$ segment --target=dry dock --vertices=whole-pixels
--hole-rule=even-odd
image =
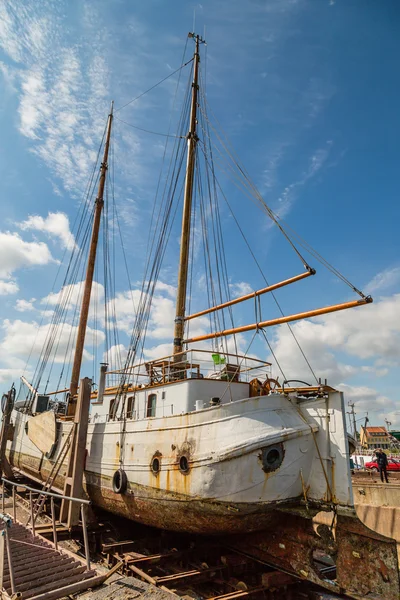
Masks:
[[[233,543],[233,538],[218,539],[206,537],[165,532],[147,527],[105,513],[97,512],[98,524],[89,531],[90,555],[90,570],[85,570],[85,541],[80,530],[69,532],[60,529],[58,535],[61,552],[68,555],[73,547],[79,556],[80,564],[75,567],[69,557],[70,568],[78,576],[93,577],[93,584],[100,584],[104,574],[115,571],[108,581],[85,592],[71,588],[67,596],[99,600],[106,598],[120,600],[153,598],[163,600],[173,596],[191,600],[233,600],[237,598],[265,598],[269,600],[335,600],[347,598],[335,586],[336,569],[333,550],[331,556],[322,551],[312,552],[313,569],[332,586],[332,590],[314,585],[309,580],[311,574],[287,572],[284,561],[285,545],[289,548],[291,539],[282,537],[282,529],[277,527],[276,539],[280,535],[278,547],[282,547],[281,569],[274,564],[249,554],[251,542],[244,540],[244,544]],[[388,490],[388,501],[396,502],[396,494],[400,494],[400,483],[386,487],[370,477],[355,481],[355,489],[366,489],[365,494],[359,494],[370,503],[360,504],[357,509],[377,518],[378,525],[383,526],[394,507],[371,505],[372,499],[378,498],[376,489]],[[21,523],[26,523],[30,513],[29,497],[22,485],[16,488],[16,518]],[[37,581],[47,576],[46,585],[57,579],[45,571],[45,560],[38,564],[43,573],[31,566],[31,572],[23,573],[23,562],[17,556],[19,572],[24,579],[25,591],[34,583],[29,573],[34,573]],[[45,511],[37,522],[36,529],[41,537],[40,546],[42,555],[46,545],[51,543],[53,533],[50,515]],[[5,500],[5,511],[14,516],[13,499],[11,493]],[[362,591],[357,597],[362,598],[388,600],[389,596],[375,595],[363,596]],[[48,594],[42,599],[61,598],[57,593]],[[273,548],[275,541],[271,538],[267,546]],[[19,536],[32,535],[22,532],[19,525]],[[329,536],[329,526],[325,525],[325,533]],[[5,574],[9,585],[9,570]],[[53,558],[54,565],[61,560]],[[316,530],[321,523],[314,523]],[[58,568],[62,573],[61,564]]]

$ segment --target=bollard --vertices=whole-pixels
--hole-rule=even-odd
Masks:
[[[57,533],[55,515],[54,499],[55,498],[51,497],[51,509],[52,517],[53,535],[53,539],[54,545],[56,550],[58,550],[58,546]]]

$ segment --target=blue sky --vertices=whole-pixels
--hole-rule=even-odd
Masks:
[[[60,259],[72,244],[69,234],[102,134],[111,98],[118,108],[179,67],[188,31],[194,28],[208,39],[201,59],[209,105],[267,204],[359,288],[375,296],[372,306],[297,324],[293,328],[317,374],[345,391],[361,418],[367,409],[373,422],[382,424],[385,414],[400,425],[397,379],[400,355],[400,273],[398,147],[398,72],[400,7],[396,1],[293,0],[184,2],[74,1],[29,1],[19,4],[0,0],[0,180],[0,295],[0,380],[5,389],[23,371],[33,342],[43,339],[48,316],[43,314],[51,292]],[[165,139],[127,127],[115,120],[116,196],[131,279],[136,284],[141,279],[152,200],[155,194]],[[263,214],[222,175],[220,180],[270,282],[300,273],[302,267]],[[310,264],[318,269],[318,276],[286,289],[278,295],[286,314],[354,298],[349,290],[309,257]],[[177,222],[162,273],[163,288],[158,290],[148,344],[149,358],[170,347],[179,228]],[[167,132],[177,80],[177,75],[116,114],[123,120],[152,131]],[[222,214],[231,291],[261,288],[264,284],[241,244],[228,211]],[[267,333],[286,375],[310,377],[287,329],[283,327]],[[123,268],[118,270],[116,305],[122,354],[128,343],[133,312]],[[254,306],[241,306],[235,313],[238,322],[254,321]],[[253,351],[265,359],[270,355],[263,341],[257,338]],[[204,308],[203,293],[198,285],[193,294],[193,307]],[[265,297],[262,317],[276,316],[276,307]],[[92,375],[93,352],[88,344],[84,368]],[[37,357],[34,350],[26,374],[31,375]],[[50,307],[58,301],[51,295]]]

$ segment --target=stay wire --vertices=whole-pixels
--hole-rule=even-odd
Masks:
[[[168,138],[175,138],[184,139],[184,136],[179,136],[157,132],[145,129],[127,122],[127,121],[121,119],[117,116],[115,116],[116,119],[121,122],[130,127],[146,133]]]
[[[69,269],[73,260],[74,255],[79,247],[81,229],[85,218],[85,211],[87,207],[93,192],[93,183],[100,155],[101,149],[105,138],[106,126],[103,131],[103,135],[86,188],[82,196],[76,216],[71,229],[72,231],[70,242],[75,236],[75,240],[66,274],[61,289],[67,284]],[[39,333],[41,330],[48,310],[49,300],[54,291],[68,248],[66,247],[55,276],[50,294],[48,296],[48,301],[46,305],[33,342],[23,372],[25,373],[34,349],[36,345]],[[41,353],[38,359],[35,370],[34,379],[39,368],[40,363],[42,362],[43,354]],[[58,326],[55,321],[50,327]],[[77,231],[75,226],[80,219]],[[54,312],[57,312],[58,305]]]
[[[178,72],[180,71],[194,60],[192,57],[190,60],[183,64],[171,73],[143,92],[131,100],[120,107],[114,110],[114,114],[118,112],[127,106],[131,104],[139,99],[154,89],[174,75]]]
[[[208,179],[210,179],[210,175],[208,167],[209,161],[211,167],[212,189],[212,193],[210,189],[210,196],[211,198],[211,192],[214,198],[216,225],[218,234],[218,254],[222,263],[222,273],[225,289],[225,295],[228,302],[231,298],[228,271],[225,248],[221,220],[219,202],[218,191],[216,183],[215,172],[213,157],[213,152],[211,142],[211,138],[209,130],[208,119],[203,123],[201,119],[201,126],[202,130],[205,135],[204,139],[205,139],[204,145],[208,149],[209,159],[206,160],[206,170]],[[204,105],[204,111],[207,116],[205,98],[205,85],[200,87],[200,95]],[[232,327],[233,329],[234,327],[233,309],[231,305],[228,310]],[[235,349],[235,353],[238,354],[236,336],[234,333],[233,338]],[[201,82],[202,80],[202,73],[200,72]]]
[[[255,185],[253,184],[244,168],[239,164],[238,160],[235,156],[234,151],[229,149],[229,143],[224,143],[224,142],[216,129],[209,120],[207,116],[205,116],[214,132],[217,136],[220,142],[238,170],[241,173],[250,189],[253,191],[254,198],[262,205],[271,219],[276,225],[298,256],[305,268],[309,270],[309,265],[305,259],[301,254],[287,233],[277,220],[273,212],[265,202]],[[214,114],[214,118],[218,121]],[[225,135],[224,133],[225,139],[227,139]]]
[[[217,178],[215,178],[223,198],[226,203],[233,218],[245,243],[257,267],[267,286],[269,286],[268,281],[244,233],[226,196],[223,191],[221,186]],[[302,355],[310,371],[317,382],[318,382],[318,379],[296,336],[290,324],[286,323],[294,339],[296,344]],[[284,316],[284,313],[278,300],[274,292],[270,292],[282,316]]]

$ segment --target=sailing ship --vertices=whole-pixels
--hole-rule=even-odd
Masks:
[[[189,62],[191,70],[187,104],[186,158],[173,352],[153,360],[144,360],[141,351],[164,246],[162,237],[155,246],[153,268],[147,271],[136,312],[130,348],[123,368],[113,370],[106,364],[101,364],[98,386],[90,392],[91,406],[88,425],[84,471],[84,488],[94,504],[114,513],[145,524],[172,530],[213,534],[256,531],[269,528],[276,510],[304,505],[319,510],[353,506],[343,394],[321,382],[312,385],[271,378],[271,364],[246,353],[239,353],[221,342],[243,332],[263,332],[270,327],[367,304],[373,300],[359,292],[359,299],[341,304],[235,327],[216,317],[221,314],[231,314],[231,307],[247,300],[259,301],[260,297],[314,275],[315,271],[304,261],[304,271],[300,274],[237,298],[227,298],[197,313],[188,314],[190,256],[193,251],[193,197],[198,185],[196,177],[200,140],[198,128],[201,104],[200,50],[203,40],[199,35],[189,34],[195,45],[193,56]],[[32,479],[63,491],[68,480],[68,456],[76,420],[77,399],[88,381],[80,378],[92,293],[108,166],[114,112],[113,105],[108,118],[96,200],[90,211],[91,234],[69,387],[49,392],[40,389],[38,375],[35,383],[23,378],[22,394],[15,401],[11,417],[14,428],[13,440],[8,442],[7,456],[11,466]],[[191,320],[208,315],[223,328],[196,335],[188,333]],[[283,225],[262,200],[258,197],[273,222],[298,252]],[[168,229],[171,210],[169,205],[159,217],[161,231]],[[47,338],[39,373],[55,342],[51,333]],[[63,316],[58,305],[54,324]]]

